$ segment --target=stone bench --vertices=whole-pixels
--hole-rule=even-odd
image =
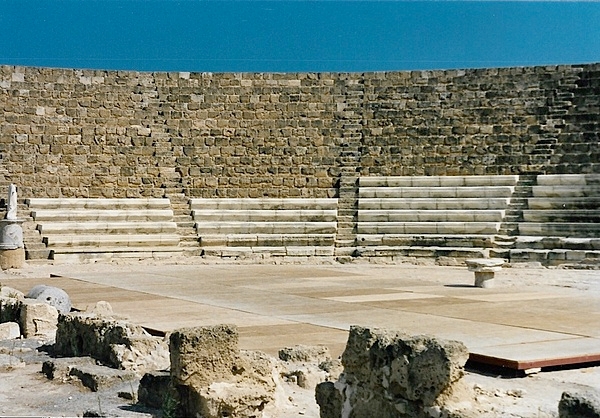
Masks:
[[[205,254],[225,257],[254,254],[276,256],[332,256],[334,252],[335,236],[337,229],[337,199],[318,198],[204,198],[190,200],[190,206],[201,246]]]
[[[441,176],[393,177],[365,177],[359,179],[358,218],[357,227],[357,252],[364,255],[377,254],[393,254],[394,250],[400,255],[419,253],[440,256],[444,254],[458,254],[469,257],[485,256],[485,249],[492,247],[492,239],[499,231],[518,181],[518,176]],[[418,247],[411,251],[409,247]],[[421,240],[421,245],[415,242]]]
[[[96,199],[76,198],[38,199],[33,198],[25,200],[42,241],[50,251],[50,258],[59,261],[76,261],[126,257],[148,258],[159,256],[168,256],[180,253],[179,238],[169,199],[148,198],[134,199]]]

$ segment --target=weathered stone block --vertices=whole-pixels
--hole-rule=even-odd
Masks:
[[[237,327],[229,325],[220,325],[213,327],[204,327],[180,329],[173,332],[170,337],[171,374],[175,384],[182,384],[199,387],[207,385],[216,379],[232,376],[239,356]]]
[[[15,298],[8,296],[0,296],[0,323],[7,322],[19,322],[20,318],[20,311],[22,303],[22,298]],[[6,293],[10,296],[10,291]],[[2,290],[6,289],[6,287],[3,287]]]
[[[139,371],[168,368],[169,363],[169,356],[167,344],[163,338],[150,336],[141,326],[132,324],[126,321],[112,318],[100,317],[88,314],[71,314],[61,315],[59,319],[56,334],[55,350],[57,354],[65,356],[90,356],[105,364],[116,368]]]
[[[287,347],[279,350],[279,357],[282,361],[291,362],[311,362],[317,364],[331,360],[329,349],[325,346],[311,346],[298,345],[291,347]]]
[[[158,409],[162,408],[170,390],[171,376],[169,371],[152,371],[145,374],[141,379],[138,390],[138,399],[141,404]]]
[[[0,340],[4,340],[15,339],[19,338],[21,335],[19,324],[15,322],[6,322],[4,323],[0,323]]]
[[[409,336],[398,331],[353,326],[350,330],[348,342],[342,357],[344,372],[334,386],[340,394],[336,394],[330,384],[321,384],[317,386],[317,399],[323,402],[321,418],[342,417],[342,409],[334,409],[339,405],[343,405],[344,416],[363,417],[381,416],[392,417],[426,417],[426,408],[439,405],[450,392],[463,375],[463,368],[468,358],[467,348],[461,342],[440,340],[427,336]]]
[[[42,338],[49,340],[54,340],[57,332],[58,312],[55,308],[47,304],[31,299],[24,299],[23,303],[20,310],[20,325],[22,333],[26,338],[31,338],[35,337]]]
[[[564,392],[562,395],[558,406],[559,418],[600,418],[600,394],[596,392],[587,391],[585,392]]]
[[[207,418],[218,418],[226,416],[245,417],[260,417],[269,409],[275,407],[275,395],[276,383],[274,379],[274,364],[271,358],[259,352],[241,352],[238,348],[238,336],[236,327],[229,325],[219,325],[211,327],[188,328],[174,331],[170,338],[171,364],[171,377],[179,398],[180,414],[184,416],[201,416]]]

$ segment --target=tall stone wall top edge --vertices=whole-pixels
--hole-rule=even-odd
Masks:
[[[441,69],[381,71],[345,72],[319,71],[310,72],[213,72],[191,71],[149,71],[69,68],[8,65],[0,65],[0,75],[18,73],[24,74],[33,72],[38,73],[54,73],[84,76],[118,75],[123,76],[161,76],[165,77],[187,79],[191,78],[224,77],[247,79],[265,78],[270,79],[308,78],[354,77],[379,78],[394,75],[404,75],[413,77],[460,76],[469,74],[476,75],[514,75],[526,73],[538,73],[574,70],[600,70],[600,62],[565,64],[553,64],[534,66],[519,66]]]

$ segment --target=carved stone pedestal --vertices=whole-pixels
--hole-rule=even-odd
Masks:
[[[25,254],[23,240],[23,234],[21,225],[25,220],[11,219],[2,219],[0,222],[0,266],[3,270],[13,268],[21,268],[25,263]]]
[[[25,263],[25,252],[24,248],[19,248],[15,249],[9,250],[4,250],[0,249],[0,269],[4,270],[13,268],[14,269],[22,268]]]
[[[494,286],[494,278],[495,272],[500,271],[506,260],[495,258],[489,259],[469,259],[465,261],[469,270],[474,272],[475,278],[474,287],[489,288]]]

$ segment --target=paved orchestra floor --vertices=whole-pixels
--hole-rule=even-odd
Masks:
[[[301,265],[203,264],[189,265],[162,265],[134,264],[121,266],[107,265],[58,265],[36,266],[37,277],[10,276],[2,279],[3,284],[25,291],[39,283],[61,287],[70,294],[75,307],[82,308],[99,300],[109,301],[115,312],[149,328],[166,332],[177,328],[224,323],[236,324],[239,329],[241,347],[275,353],[282,347],[298,344],[328,346],[335,356],[344,350],[349,325],[362,325],[392,328],[412,334],[432,334],[442,338],[460,340],[466,344],[474,359],[518,369],[527,369],[551,365],[600,360],[600,270],[524,269],[506,268],[497,274],[495,288],[487,289],[473,287],[473,274],[464,267],[359,264]]]

